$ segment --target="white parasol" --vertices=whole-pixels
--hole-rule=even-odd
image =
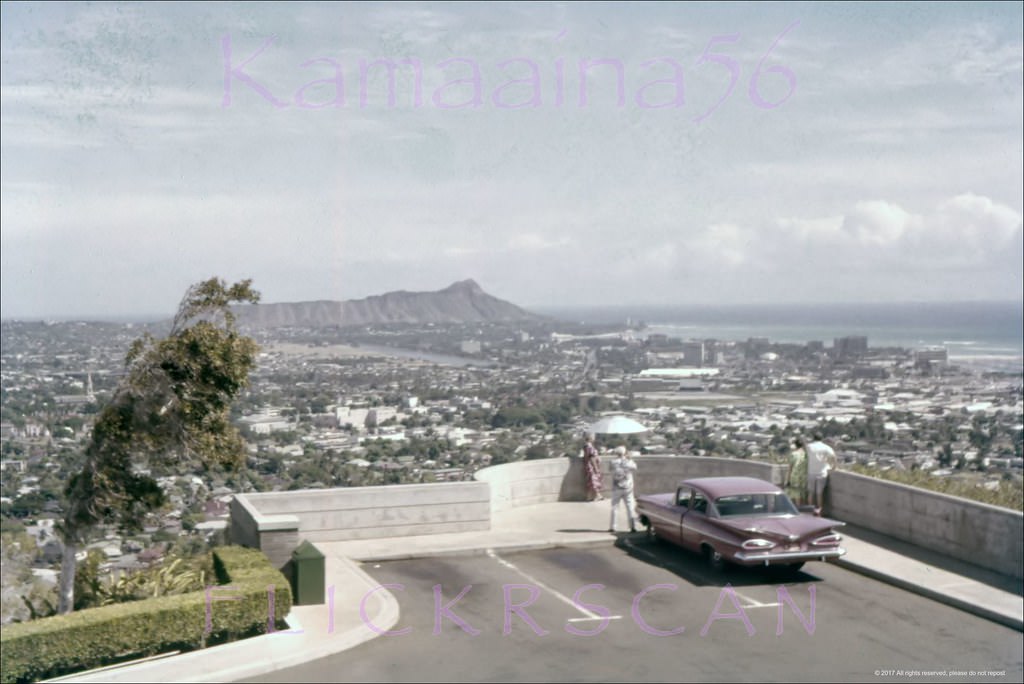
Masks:
[[[616,416],[610,416],[600,419],[588,428],[588,432],[596,434],[633,434],[646,432],[647,428],[642,424],[632,419],[625,416],[618,415]]]

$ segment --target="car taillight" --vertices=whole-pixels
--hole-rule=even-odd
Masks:
[[[818,538],[811,542],[812,545],[838,545],[842,539],[841,535],[834,533]]]
[[[768,540],[762,539],[753,539],[742,542],[742,548],[749,550],[765,550],[773,548],[776,544]]]

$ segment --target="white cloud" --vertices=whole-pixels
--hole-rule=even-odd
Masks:
[[[901,208],[888,202],[875,200],[858,203],[850,213],[846,215],[842,224],[842,231],[857,244],[869,248],[873,247],[886,248],[899,241],[912,226],[914,219],[910,214]]]
[[[521,233],[511,237],[507,243],[509,248],[514,250],[537,251],[568,246],[571,240],[564,236],[551,236],[534,233]]]
[[[739,12],[713,4],[641,5],[627,12],[610,5],[331,5],[29,5],[3,4],[2,132],[3,310],[66,310],[67,293],[82,293],[83,306],[120,289],[159,308],[179,295],[184,273],[238,265],[268,293],[309,299],[428,287],[474,276],[512,299],[634,301],[695,297],[705,301],[876,297],[883,287],[928,285],[935,297],[958,296],[966,278],[991,297],[1008,296],[1021,279],[1022,156],[1020,7],[958,5],[919,11],[897,3],[863,10],[850,5],[782,5]],[[385,70],[373,77],[367,108],[359,106],[359,60],[410,57],[423,60],[425,101],[434,81],[454,78],[434,65],[457,55],[482,65],[484,105],[459,111],[411,106],[408,68],[401,67],[395,107],[387,106]],[[634,93],[652,74],[642,62],[670,55],[685,71],[685,107],[647,111],[635,106]],[[515,56],[533,60],[540,70],[543,105],[533,111],[493,107],[490,95],[509,76],[497,65]],[[798,83],[791,98],[775,110],[756,107],[749,94],[753,71],[777,35],[796,18],[801,20],[764,62],[792,69]],[[345,75],[345,106],[306,111],[294,106],[295,89],[331,73],[324,63],[300,66],[322,56],[339,61]],[[626,106],[616,107],[612,80],[594,81],[590,107],[578,107],[577,68],[580,58],[620,59],[626,67]],[[231,108],[224,107],[224,35],[230,35],[236,65],[277,36],[246,70],[291,106],[278,110],[236,78]],[[724,63],[696,63],[713,36],[741,35],[713,49],[736,61],[741,73],[729,98],[704,122],[692,121],[724,95],[731,81]],[[802,271],[819,267],[844,277],[843,289],[803,288]],[[758,86],[767,99],[785,94],[786,78],[763,69]],[[555,106],[556,59],[566,60],[564,103]],[[141,272],[148,287],[132,285]],[[327,87],[309,98],[331,97]]]
[[[709,226],[691,242],[687,242],[688,261],[698,264],[703,264],[703,268],[715,268],[734,269],[743,265],[752,257],[756,255],[758,249],[754,234],[750,231],[732,223],[716,223]]]
[[[918,214],[910,212],[893,202],[877,200],[859,202],[841,217],[806,218],[786,218],[776,221],[786,241],[779,247],[820,257],[832,255],[846,265],[872,269],[882,266],[900,266],[920,271],[947,269],[951,267],[980,269],[1003,260],[1006,251],[1017,249],[1021,239],[1021,214],[984,196],[967,193],[943,201],[930,212]]]

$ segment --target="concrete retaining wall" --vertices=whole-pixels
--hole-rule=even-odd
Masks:
[[[402,485],[261,493],[237,495],[231,503],[231,542],[263,550],[278,568],[288,561],[292,550],[303,540],[316,542],[473,531],[490,529],[490,488],[487,482],[460,482],[417,485]]]
[[[444,483],[248,494],[236,496],[231,505],[231,542],[263,550],[277,567],[282,567],[301,540],[315,542],[485,530],[490,528],[491,514],[519,506],[585,499],[582,459],[573,457],[517,462],[483,469],[476,474],[477,482]],[[1017,578],[1024,578],[1024,514],[1005,509],[843,471],[831,474],[825,512],[831,517]],[[644,455],[637,457],[636,491],[639,495],[673,490],[682,479],[711,476],[746,475],[781,484],[785,466],[747,460],[668,455]],[[610,456],[603,457],[606,494],[610,489]]]
[[[762,462],[737,459],[672,455],[642,455],[635,458],[638,468],[634,478],[635,493],[639,495],[674,491],[681,480],[699,477],[732,476],[746,476],[767,480],[780,485],[785,471],[779,466]],[[610,492],[611,486],[611,476],[606,474],[604,482],[606,490]],[[605,473],[609,471],[611,458],[604,458]]]
[[[491,487],[492,503],[491,512],[495,513],[519,506],[560,501],[585,501],[585,476],[581,457],[574,457],[515,462],[482,469],[476,473],[477,480],[489,483]],[[647,494],[674,490],[680,480],[695,477],[738,475],[755,477],[781,484],[783,471],[780,466],[759,462],[733,459],[669,455],[643,455],[635,458],[638,468],[635,478],[636,494]],[[612,458],[606,454],[602,456],[602,468],[605,474],[603,491],[610,497],[611,485],[610,466]]]
[[[491,500],[491,512],[495,513],[520,506],[561,501],[584,500],[581,459],[555,458],[516,462],[483,468],[474,475],[477,480],[490,486]],[[579,480],[578,486],[574,488],[568,485],[576,479],[570,472],[573,465]]]
[[[300,544],[299,528],[300,522],[298,516],[283,514],[266,514],[260,511],[246,495],[237,495],[232,500],[230,506],[230,515],[229,538],[231,543],[262,550],[274,567],[280,569],[290,560],[292,551]]]
[[[826,509],[829,516],[925,548],[1017,578],[1024,578],[1024,513],[849,472],[835,471],[830,475]]]

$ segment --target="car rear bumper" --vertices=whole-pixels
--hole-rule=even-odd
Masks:
[[[775,565],[817,560],[824,561],[841,557],[847,552],[843,547],[835,547],[827,550],[814,551],[764,552],[754,552],[740,551],[734,556],[733,561],[738,564],[751,566],[764,565]]]

